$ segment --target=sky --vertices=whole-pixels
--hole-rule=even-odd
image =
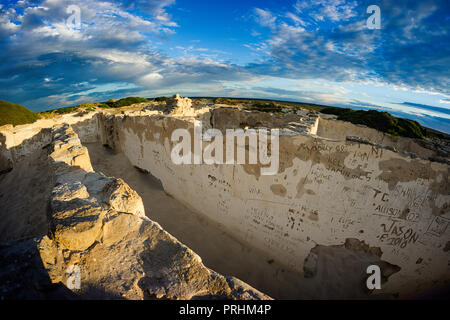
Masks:
[[[36,112],[91,101],[104,101],[129,96],[153,97],[178,93],[184,96],[216,96],[266,98],[313,103],[358,109],[375,109],[416,120],[426,126],[450,133],[450,2],[434,0],[407,1],[397,0],[378,1],[314,0],[309,1],[203,0],[74,1],[56,0],[30,1],[0,1],[0,99],[21,104]],[[367,10],[372,5],[379,7],[379,18],[373,10]],[[370,27],[372,22],[379,23],[379,28]]]

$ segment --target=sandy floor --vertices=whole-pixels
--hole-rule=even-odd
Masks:
[[[331,250],[323,249],[319,257],[317,275],[312,278],[305,278],[298,274],[286,270],[276,262],[269,263],[270,257],[245,246],[219,229],[217,225],[212,220],[191,211],[175,199],[165,193],[159,181],[150,174],[143,173],[133,167],[123,154],[116,154],[99,144],[87,144],[94,169],[103,173],[108,176],[121,177],[135,190],[139,193],[143,200],[147,216],[160,224],[166,230],[201,256],[205,265],[224,275],[232,275],[237,277],[276,299],[350,298],[368,298],[364,291],[364,264],[371,264],[373,257],[368,257],[345,249]]]
[[[27,237],[45,235],[47,232],[47,207],[48,201],[53,185],[51,171],[48,163],[47,150],[39,150],[15,165],[13,170],[8,173],[0,175],[0,243]]]

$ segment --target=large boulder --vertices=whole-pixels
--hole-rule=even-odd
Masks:
[[[192,107],[192,103],[191,99],[182,97],[178,94],[176,94],[170,98],[166,101],[166,106],[163,112],[167,114],[168,113],[172,115],[191,116],[193,115],[194,111]]]

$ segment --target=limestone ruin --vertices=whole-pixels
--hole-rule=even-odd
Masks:
[[[307,110],[276,115],[229,106],[208,104],[193,107],[190,100],[176,95],[166,104],[145,103],[128,107],[63,115],[53,119],[42,119],[32,124],[0,127],[0,294],[3,299],[52,298],[83,299],[97,298],[108,299],[299,299],[348,298],[359,299],[420,297],[448,287],[450,283],[450,195],[448,146],[432,146],[413,139],[389,136],[373,129],[337,120],[330,116]],[[203,164],[176,165],[171,161],[172,131],[181,128],[194,131],[194,120],[201,121],[203,130],[218,129],[226,136],[226,129],[243,128],[244,135],[251,128],[279,128],[279,168],[277,175],[261,175],[261,164]],[[369,290],[366,285],[368,265],[378,265],[381,270],[382,285],[380,290]],[[79,269],[80,288],[68,287],[74,266]],[[201,143],[206,147],[212,142],[205,138]]]

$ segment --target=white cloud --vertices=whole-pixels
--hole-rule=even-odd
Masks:
[[[300,18],[296,15],[290,12],[288,12],[287,14],[286,12],[286,17],[287,17],[294,21],[295,23],[300,25],[304,27],[308,24],[305,22]]]
[[[147,74],[142,77],[138,80],[139,83],[145,86],[154,85],[155,83],[156,82],[164,78],[163,77],[161,74],[160,74],[156,72],[152,72],[152,73]]]
[[[274,17],[270,11],[261,9],[259,8],[255,8],[254,10],[257,16],[257,20],[261,26],[268,27],[274,27],[275,25],[276,17]]]

